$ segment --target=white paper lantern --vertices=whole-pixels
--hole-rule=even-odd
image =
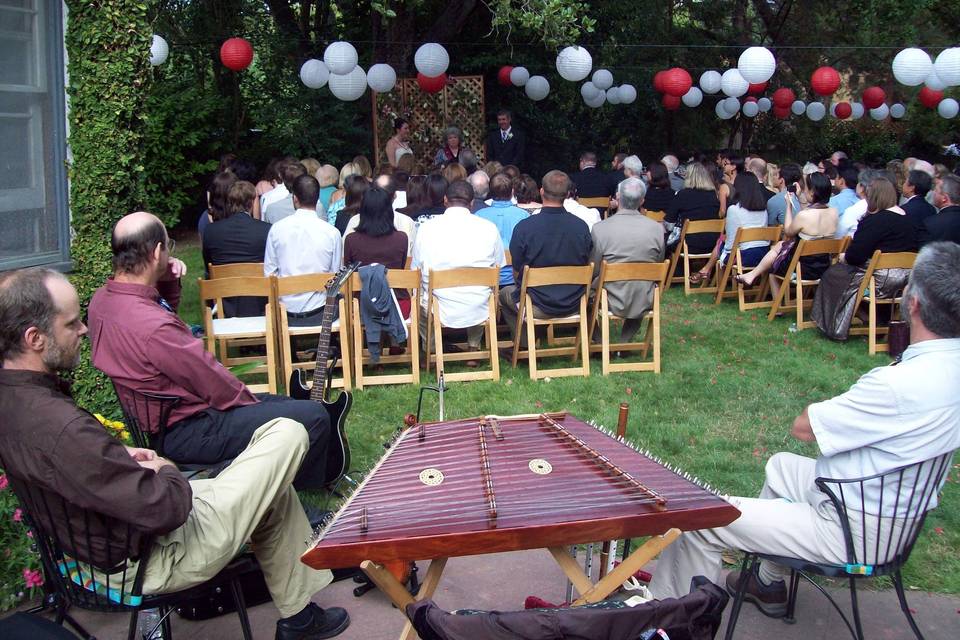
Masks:
[[[722,100],[717,102],[715,106],[715,113],[720,119],[725,120],[732,118],[735,114],[727,111],[724,107],[724,101]]]
[[[603,93],[592,81],[588,81],[581,85],[580,93],[584,100],[594,100],[598,94]]]
[[[903,118],[906,112],[906,109],[904,105],[900,103],[896,103],[890,106],[890,116],[895,119]]]
[[[946,98],[941,101],[938,106],[937,109],[940,116],[947,119],[951,119],[957,116],[958,112],[960,112],[960,105],[954,98]]]
[[[768,81],[772,76],[776,69],[776,61],[772,53],[766,47],[754,46],[747,49],[740,55],[737,67],[741,75],[749,83],[759,84]]]
[[[930,89],[934,91],[943,91],[948,85],[938,76],[935,66],[930,72],[924,82],[925,85]]]
[[[886,119],[889,115],[889,107],[885,104],[881,104],[880,106],[870,110],[870,116],[872,119],[880,121]]]
[[[524,87],[530,78],[529,72],[525,67],[519,66],[513,68],[510,73],[510,79],[512,84],[517,87]]]
[[[804,114],[807,108],[805,103],[801,100],[797,100],[792,103],[791,108],[792,113],[799,116]]]
[[[928,54],[919,48],[908,48],[899,52],[892,61],[892,69],[894,76],[899,83],[909,86],[916,86],[921,84],[925,81],[931,70],[933,65]]]
[[[721,87],[722,77],[720,73],[714,70],[708,70],[702,74],[699,81],[700,87],[704,93],[711,94],[715,94],[720,91]]]
[[[578,82],[584,79],[589,75],[592,68],[592,58],[589,52],[584,47],[574,46],[569,46],[560,51],[556,59],[556,68],[561,77],[572,82]]]
[[[352,71],[347,74],[330,74],[328,83],[331,93],[340,100],[347,101],[354,101],[361,97],[367,88],[367,83],[366,74],[362,68],[355,65]]]
[[[619,86],[619,97],[620,103],[625,105],[633,103],[637,97],[637,90],[633,85],[627,84]]]
[[[700,88],[693,86],[680,98],[685,106],[693,108],[698,106],[701,104],[703,97],[703,93]]]
[[[369,87],[374,91],[380,93],[385,93],[390,91],[395,87],[397,78],[395,70],[388,64],[379,63],[370,67],[367,73],[367,82]]]
[[[943,51],[938,55],[934,64],[935,69],[939,78],[950,86],[960,85],[960,47],[953,47]]]
[[[612,87],[607,89],[605,93],[607,102],[612,105],[617,105],[621,103],[619,93],[619,87]]]
[[[309,88],[314,89],[318,89],[327,84],[330,75],[329,70],[323,61],[315,59],[309,59],[302,65],[299,75],[303,84]]]
[[[824,104],[819,102],[811,102],[808,106],[807,104],[805,111],[808,118],[812,121],[819,121],[823,119],[826,113],[826,108]]]
[[[850,104],[852,109],[851,118],[855,120],[862,118],[865,112],[865,109],[862,103],[858,102],[854,102]]]
[[[328,45],[324,53],[323,60],[330,72],[337,75],[345,75],[349,74],[356,68],[358,60],[358,55],[356,50],[350,42],[338,41]]]
[[[722,101],[725,110],[729,113],[736,114],[740,109],[740,101],[735,97],[728,97]]]
[[[770,99],[765,97],[760,97],[757,102],[758,108],[760,112],[769,112],[772,107],[772,103]]]
[[[730,97],[739,97],[747,93],[749,87],[749,83],[740,73],[737,69],[729,69],[722,74],[721,81],[721,89],[724,94]]]
[[[449,66],[449,54],[443,46],[437,43],[425,43],[418,48],[415,54],[414,63],[417,70],[425,76],[433,78],[445,73]]]
[[[549,93],[550,88],[548,80],[544,77],[539,75],[530,77],[525,86],[526,95],[532,100],[537,101],[544,99]]]
[[[832,101],[829,108],[829,112],[832,117],[836,117],[836,111],[837,103]]]
[[[606,69],[599,69],[592,74],[592,83],[599,89],[605,91],[613,86],[614,79],[612,73]]]
[[[743,114],[747,117],[754,118],[759,112],[759,107],[756,102],[747,102],[743,105],[742,110]]]
[[[606,100],[606,92],[597,90],[597,94],[589,99],[583,98],[586,105],[592,108],[598,108],[605,104]]]
[[[162,64],[167,60],[169,53],[169,47],[165,39],[158,35],[153,35],[150,50],[150,64],[153,66],[157,66]]]

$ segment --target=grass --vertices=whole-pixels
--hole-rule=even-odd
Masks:
[[[740,313],[732,300],[716,306],[708,296],[686,296],[676,287],[666,293],[663,306],[662,373],[624,373],[601,377],[598,359],[593,361],[591,378],[564,378],[536,382],[529,380],[523,363],[515,371],[503,360],[501,382],[450,383],[445,398],[446,418],[451,419],[488,414],[510,414],[566,410],[578,416],[612,428],[616,426],[619,402],[630,403],[627,438],[732,495],[756,496],[761,488],[765,461],[780,450],[816,457],[817,447],[796,441],[788,434],[794,417],[808,404],[842,393],[867,370],[890,362],[886,355],[869,356],[863,337],[841,345],[822,338],[815,329],[791,334],[789,317],[768,323],[765,313]],[[909,588],[956,594],[960,592],[960,464],[953,465],[939,509],[932,511],[903,575]],[[354,470],[368,470],[383,453],[383,446],[403,423],[404,414],[416,411],[419,388],[411,385],[372,387],[356,392],[348,424]],[[201,323],[195,276],[186,280],[181,313],[187,323]],[[188,263],[191,274],[202,273],[199,248],[178,244],[180,257]],[[437,418],[437,394],[429,393],[424,396],[423,418]],[[424,375],[420,384],[434,384],[434,379]]]

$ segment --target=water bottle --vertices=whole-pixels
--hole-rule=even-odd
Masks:
[[[150,609],[144,609],[139,612],[137,628],[137,637],[143,640],[163,640],[163,630],[160,624],[161,620],[161,615],[159,609],[154,608]]]

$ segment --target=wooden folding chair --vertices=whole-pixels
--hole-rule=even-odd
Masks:
[[[404,320],[408,331],[408,336],[405,354],[391,355],[386,352],[382,353],[379,362],[384,365],[404,364],[410,367],[409,373],[400,373],[364,374],[364,365],[371,362],[369,353],[365,348],[365,333],[360,310],[360,301],[356,295],[352,295],[352,314],[350,322],[353,336],[353,346],[355,387],[362,390],[365,386],[408,383],[418,385],[420,380],[419,335],[419,322],[420,314],[419,294],[421,273],[419,269],[413,270],[389,269],[386,276],[389,286],[394,289],[406,289],[410,294],[410,317]],[[359,273],[354,273],[351,277],[350,290],[355,294],[361,291],[361,281]]]
[[[898,305],[902,304],[902,290],[892,298],[880,298],[877,289],[875,271],[894,268],[903,269],[912,269],[918,253],[910,252],[884,253],[878,250],[873,254],[863,278],[863,284],[859,289],[853,309],[856,311],[866,296],[868,300],[868,327],[851,327],[849,331],[850,335],[868,335],[868,354],[873,355],[879,352],[889,352],[889,343],[878,341],[878,335],[887,335],[889,331],[889,326],[878,326],[877,313],[878,304],[890,306],[891,318],[896,318],[895,312]]]
[[[610,263],[604,260],[601,267],[589,324],[589,335],[592,336],[599,322],[601,330],[601,345],[590,345],[591,352],[600,352],[602,360],[602,376],[613,372],[638,371],[649,371],[660,372],[660,342],[661,330],[660,307],[661,289],[669,269],[670,261],[666,260],[661,263]],[[646,330],[642,325],[638,333],[644,336],[642,342],[611,343],[610,334],[610,321],[624,319],[609,311],[608,295],[605,287],[607,283],[624,281],[649,281],[654,283],[653,307],[647,312],[642,320],[646,322]],[[652,347],[652,362],[610,363],[610,351],[640,351],[644,360]]]
[[[524,267],[513,344],[512,366],[516,367],[519,358],[524,357],[528,360],[530,378],[534,380],[547,377],[561,377],[578,375],[588,377],[590,373],[589,360],[589,342],[587,304],[592,281],[593,267],[591,263],[583,266],[565,266],[532,268],[528,265]],[[565,317],[542,319],[534,317],[533,302],[528,292],[529,288],[559,284],[578,285],[585,287],[580,299],[579,312]],[[571,346],[559,346],[536,349],[536,326],[577,326],[577,335]],[[575,361],[579,356],[582,366],[542,370],[538,369],[537,358],[571,355]],[[523,327],[526,321],[527,351],[521,351],[520,346]]]
[[[204,313],[205,339],[206,348],[226,367],[264,361],[264,356],[230,356],[226,347],[227,342],[233,343],[254,340],[264,345],[266,364],[257,367],[248,373],[255,374],[266,373],[268,382],[264,384],[254,384],[246,385],[254,392],[277,393],[276,366],[276,328],[273,311],[275,304],[274,289],[271,278],[261,275],[257,277],[235,277],[210,280],[198,279],[201,304]],[[226,318],[215,316],[207,301],[240,296],[264,297],[268,300],[262,316]],[[218,356],[217,342],[223,345]]]
[[[725,221],[721,219],[712,219],[708,220],[685,220],[685,231],[679,245],[683,262],[683,281],[685,295],[705,293],[716,293],[718,289],[717,285],[718,275],[716,268],[710,278],[701,282],[696,288],[692,287],[689,279],[691,272],[690,264],[692,260],[709,260],[712,254],[712,250],[706,253],[695,254],[691,253],[687,245],[687,236],[702,233],[722,233],[725,226]]]
[[[294,370],[314,371],[317,365],[315,358],[300,361],[296,358],[292,346],[292,337],[310,335],[319,336],[321,332],[321,321],[318,317],[316,325],[302,327],[290,326],[286,308],[280,298],[285,296],[303,293],[318,292],[325,297],[325,286],[334,273],[316,273],[275,278],[275,288],[281,360],[281,370],[284,382],[288,383]],[[352,377],[350,357],[350,347],[349,318],[345,301],[350,297],[349,282],[337,302],[339,317],[331,325],[331,336],[338,333],[341,353],[339,358],[334,361],[333,369],[341,368],[341,377],[330,376],[330,385],[335,388],[352,389]],[[311,350],[317,345],[310,345]]]
[[[207,267],[208,278],[212,280],[220,278],[235,277],[263,277],[263,262],[257,263],[239,263],[216,265],[208,262]],[[222,340],[219,343],[220,352],[225,353],[229,347],[242,347],[264,345],[263,340],[254,337],[254,339]],[[217,298],[215,302],[215,310],[224,310],[223,298]],[[274,317],[274,327],[278,326]],[[271,313],[276,312],[271,307]]]
[[[429,373],[431,359],[435,362],[438,379],[442,372],[446,381],[485,380],[500,381],[498,343],[496,322],[497,314],[497,296],[499,277],[499,267],[468,267],[446,270],[430,270],[428,284],[425,352],[427,352],[426,367]],[[460,352],[445,354],[443,350],[442,330],[444,326],[440,314],[440,301],[435,294],[438,290],[465,286],[480,286],[489,288],[488,316],[484,324],[485,334],[485,348],[473,351],[464,342]],[[490,369],[479,368],[467,371],[450,373],[445,371],[444,366],[445,361],[465,361],[468,360],[490,360]],[[432,336],[434,353],[430,354],[431,338]]]
[[[645,216],[650,218],[657,222],[663,222],[665,215],[665,211],[653,210],[644,210],[643,212]]]
[[[607,211],[610,205],[610,198],[605,196],[600,196],[598,197],[589,197],[577,198],[577,202],[583,206],[597,209],[601,215],[601,219],[607,217]]]
[[[819,278],[815,279],[803,278],[801,258],[814,255],[829,255],[832,263],[836,263],[839,254],[843,252],[849,239],[845,237],[841,239],[824,239],[810,240],[800,239],[784,276],[769,274],[781,282],[780,289],[768,314],[768,320],[772,321],[781,310],[795,309],[797,331],[816,326],[814,322],[804,320],[804,311],[813,304],[813,295],[809,291],[819,285]],[[791,303],[790,292],[791,285],[796,289],[795,298]]]
[[[750,292],[754,294],[754,302],[746,304],[744,287],[732,281],[732,274],[743,275],[744,271],[742,264],[741,245],[746,242],[765,241],[771,246],[779,240],[782,233],[782,225],[769,227],[749,228],[739,227],[734,241],[733,250],[728,258],[721,275],[715,300],[715,304],[720,304],[723,298],[737,295],[740,306],[740,311],[761,306],[772,306],[772,301],[764,303],[756,304],[764,299],[769,288],[768,278],[762,278],[763,282],[759,285],[751,288]],[[727,284],[731,284],[731,289],[727,289]]]

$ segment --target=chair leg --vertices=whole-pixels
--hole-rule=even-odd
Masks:
[[[139,610],[134,610],[131,614],[129,623],[127,640],[140,640],[142,639],[136,638],[137,626],[139,614]]]
[[[897,570],[893,577],[894,584],[902,610],[915,636],[920,640],[924,640],[924,637],[920,631],[913,617],[905,597],[901,573]]]
[[[791,570],[787,610],[783,620],[784,623],[791,624],[795,624],[796,622],[795,616],[796,604],[800,579],[799,573],[795,570]]]
[[[854,620],[855,630],[857,640],[864,640],[864,638],[859,611],[859,606],[856,591],[856,584],[855,580],[852,576],[849,580],[849,585],[851,597],[852,616]]]
[[[244,640],[252,640],[252,634],[248,617],[245,601],[242,590],[238,581],[234,580],[230,584],[234,602],[240,622]]]
[[[732,604],[725,634],[725,640],[732,640],[735,629],[742,606],[744,600],[745,590],[749,574],[753,569],[754,565],[758,562],[758,558],[749,553],[745,555],[741,568],[740,580],[738,581],[736,593]]]

